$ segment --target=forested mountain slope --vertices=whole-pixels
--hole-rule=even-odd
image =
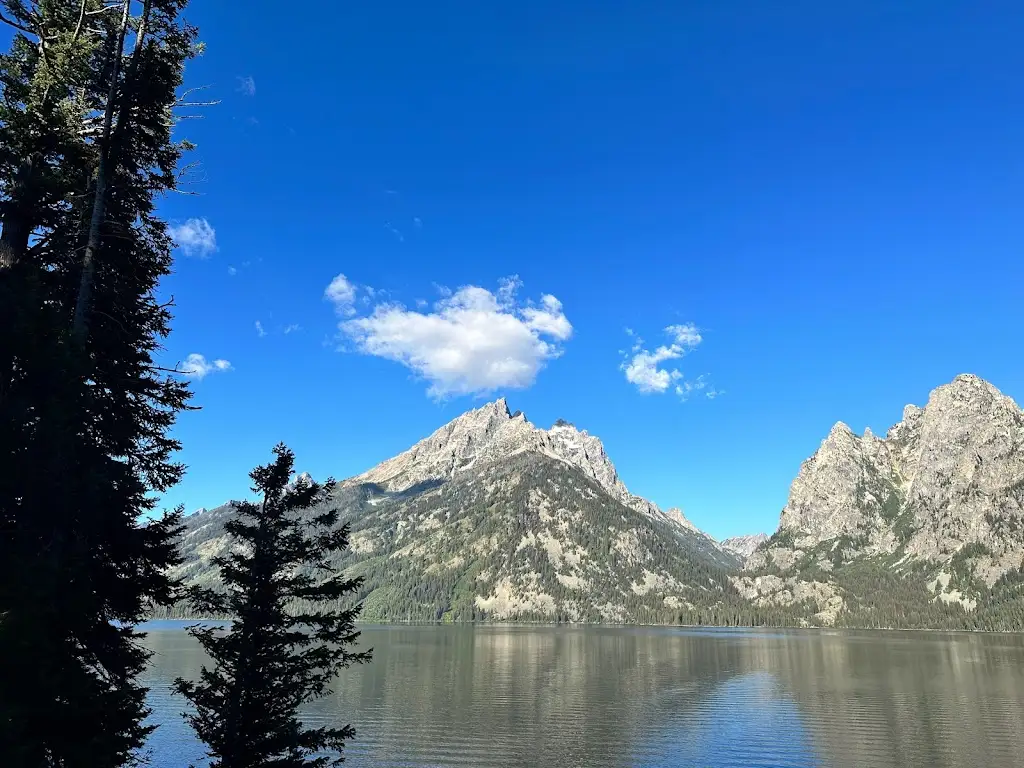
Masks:
[[[459,417],[401,455],[339,485],[333,501],[351,527],[351,549],[339,563],[352,575],[364,576],[362,619],[376,621],[411,620],[508,620],[720,623],[748,621],[747,606],[727,577],[740,561],[674,511],[665,512],[625,490],[599,440],[563,422],[548,430],[539,430],[499,400]],[[187,561],[176,573],[192,584],[216,581],[209,559],[231,545],[222,532],[229,505],[188,516],[183,548]]]

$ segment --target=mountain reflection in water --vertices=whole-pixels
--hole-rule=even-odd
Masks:
[[[836,766],[1010,768],[1024,752],[1024,637],[1011,635],[789,631],[785,632],[627,628],[365,626],[362,644],[374,648],[374,662],[343,673],[332,696],[309,705],[305,716],[310,723],[354,723],[358,737],[346,749],[347,764],[357,766],[449,766],[512,767],[633,766],[725,768]],[[179,716],[185,704],[168,689],[175,676],[196,677],[205,656],[181,628],[184,622],[154,622],[146,643],[157,652],[149,674],[154,722],[162,724],[150,741],[155,768],[174,768],[202,758],[202,750]]]

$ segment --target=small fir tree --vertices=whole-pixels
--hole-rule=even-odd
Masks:
[[[351,650],[359,635],[354,626],[359,606],[338,610],[339,603],[358,589],[362,579],[345,579],[331,564],[331,556],[348,548],[348,525],[338,526],[337,510],[326,507],[335,484],[332,479],[321,485],[302,476],[292,483],[294,454],[282,444],[274,448],[275,461],[252,470],[253,490],[262,501],[235,503],[237,515],[224,526],[236,545],[230,553],[215,560],[226,591],[192,588],[188,599],[200,615],[229,615],[235,617],[228,633],[201,624],[188,628],[213,660],[213,669],[202,668],[199,681],[175,680],[175,688],[194,705],[196,711],[185,716],[212,758],[211,768],[287,768],[340,765],[345,741],[355,736],[353,727],[306,729],[300,722],[297,711],[303,703],[330,694],[329,684],[341,669],[370,660],[370,653]],[[324,756],[325,750],[339,753],[337,757]]]

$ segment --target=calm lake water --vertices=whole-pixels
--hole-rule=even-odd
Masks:
[[[1024,765],[1024,636],[975,634],[698,630],[666,628],[363,627],[363,645],[374,648],[374,662],[342,673],[331,696],[308,707],[307,722],[356,725],[358,738],[346,748],[347,766],[472,766],[482,768],[624,766],[727,768],[842,766],[1002,768]],[[155,768],[183,768],[192,760],[203,766],[203,751],[179,716],[186,704],[168,689],[175,676],[195,677],[206,656],[178,622],[149,623],[148,644],[156,653],[147,681],[158,729],[150,740]]]

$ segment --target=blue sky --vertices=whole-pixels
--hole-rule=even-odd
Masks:
[[[190,471],[164,502],[195,509],[245,494],[248,471],[281,439],[297,452],[299,469],[344,478],[396,454],[455,415],[500,395],[542,427],[562,417],[600,436],[629,489],[666,506],[680,506],[695,523],[717,537],[774,529],[794,475],[837,420],[883,433],[913,403],[960,372],[977,373],[1020,401],[1024,396],[1021,356],[1024,197],[1024,10],[1016,3],[521,2],[517,3],[320,3],[312,26],[289,19],[280,3],[251,0],[243,16],[223,3],[194,3],[189,15],[209,47],[188,69],[187,83],[222,101],[179,129],[198,144],[191,195],[166,199],[162,209],[182,237],[175,273],[161,289],[177,303],[165,361],[228,361],[194,383],[199,412],[184,414],[176,430]]]

